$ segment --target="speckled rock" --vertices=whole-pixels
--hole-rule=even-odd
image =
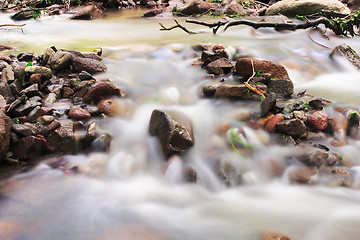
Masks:
[[[90,113],[86,110],[81,108],[74,108],[70,110],[68,114],[69,118],[76,120],[85,120],[91,118],[91,117]]]
[[[119,96],[120,98],[121,94],[120,89],[118,88],[113,84],[109,82],[104,82],[95,85],[88,91],[84,97],[84,101],[87,103],[92,103],[96,104],[103,99],[109,98],[113,96]]]
[[[297,138],[302,137],[307,134],[306,133],[307,131],[306,126],[304,122],[298,119],[293,119],[289,120],[286,120],[275,124],[276,128],[276,129],[279,133],[283,133],[291,136]]]
[[[25,68],[25,73],[30,76],[30,75],[35,74],[41,74],[44,79],[51,79],[52,77],[52,72],[50,68],[39,66],[29,66]]]
[[[265,125],[265,129],[269,132],[276,132],[276,124],[282,122],[284,119],[283,115],[279,113],[279,114],[274,115],[274,116],[267,121]]]
[[[313,111],[307,118],[307,121],[310,126],[316,131],[320,131],[325,130],[328,126],[328,116],[325,112],[320,110],[315,110],[317,111]]]

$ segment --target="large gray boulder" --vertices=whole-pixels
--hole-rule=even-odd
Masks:
[[[282,0],[270,6],[266,11],[266,15],[272,15],[281,14],[289,17],[293,17],[297,15],[308,15],[316,13],[323,11],[321,10],[331,11],[344,14],[349,14],[351,13],[350,9],[346,7],[343,3],[337,0]]]

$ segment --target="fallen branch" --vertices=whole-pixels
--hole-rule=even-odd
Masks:
[[[0,28],[7,27],[23,27],[27,24],[0,24]]]
[[[186,32],[186,33],[191,34],[196,34],[199,32],[194,32],[189,30],[180,24],[179,24],[177,20],[174,20],[176,24],[176,25],[173,26],[168,28],[166,27],[161,23],[158,24],[162,27],[160,30],[161,31],[168,31],[172,30],[176,28],[179,28]]]

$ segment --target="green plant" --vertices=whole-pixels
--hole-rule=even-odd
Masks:
[[[295,18],[302,21],[305,21],[307,19],[305,17],[300,15],[296,15]]]
[[[238,133],[238,129],[236,128],[230,128],[228,132],[228,141],[231,145],[234,151],[243,156],[245,155],[235,146],[237,145],[243,148],[253,151],[253,146],[247,142],[247,141],[242,135]]]
[[[19,118],[13,118],[12,121],[13,124],[19,124],[20,123]]]
[[[224,1],[220,0],[210,0],[210,3],[222,3]]]
[[[344,18],[340,18],[338,17],[333,19],[332,24],[337,30],[338,28],[339,34],[337,35],[342,35],[346,36],[351,35],[352,37],[356,35],[357,35],[354,30],[354,27],[358,29],[360,28],[360,11],[359,9],[356,13],[348,15],[348,16]]]
[[[41,11],[37,9],[36,8],[33,12],[32,18],[35,19],[37,19],[41,17]]]
[[[176,4],[172,9],[172,12],[177,12],[178,11],[177,6]]]

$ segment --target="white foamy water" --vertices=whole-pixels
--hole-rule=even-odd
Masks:
[[[298,150],[290,147],[274,145],[271,136],[263,130],[253,130],[243,121],[238,120],[240,111],[258,109],[259,103],[206,99],[200,97],[200,89],[207,80],[204,73],[196,67],[189,66],[195,58],[190,45],[201,42],[221,43],[245,49],[252,56],[281,63],[287,67],[298,91],[306,89],[314,95],[327,98],[337,103],[358,106],[359,72],[340,60],[335,63],[328,58],[329,51],[313,43],[304,31],[282,34],[272,31],[254,31],[246,27],[231,30],[216,36],[209,34],[189,36],[180,31],[159,32],[157,21],[172,24],[172,20],[149,20],[109,14],[105,19],[90,22],[66,21],[61,18],[27,22],[26,32],[8,32],[0,37],[3,45],[15,45],[21,51],[32,50],[40,53],[50,45],[81,50],[102,46],[104,53],[104,63],[109,67],[107,72],[96,76],[97,79],[108,78],[127,92],[126,98],[117,100],[126,110],[115,118],[100,121],[101,128],[113,136],[110,152],[63,157],[54,161],[63,168],[52,169],[47,163],[54,163],[53,158],[46,161],[28,173],[20,174],[0,183],[0,239],[11,240],[85,239],[94,240],[112,239],[131,240],[143,239],[170,240],[196,239],[213,240],[257,240],[263,232],[279,232],[287,235],[293,240],[320,240],[357,239],[360,234],[360,197],[359,142],[349,139],[349,146],[332,147],[332,151],[344,156],[350,164],[351,177],[345,179],[352,182],[351,187],[331,187],[338,179],[334,177],[315,176],[313,186],[300,186],[289,183],[288,173],[295,166],[301,166],[301,162],[289,160],[288,156]],[[175,110],[186,114],[193,123],[195,144],[186,154],[166,162],[157,139],[148,135],[148,123],[153,109]],[[220,134],[217,128],[223,124],[242,130],[254,150],[244,157],[236,153],[227,142],[225,133]],[[197,183],[185,183],[181,171],[190,167],[197,171]],[[271,171],[270,159],[276,159],[283,173],[275,176]],[[334,47],[346,39],[333,38],[325,44]],[[353,48],[360,51],[358,39],[347,39]],[[0,21],[8,21],[8,15],[0,15]],[[79,169],[78,173],[69,170],[75,166]]]

